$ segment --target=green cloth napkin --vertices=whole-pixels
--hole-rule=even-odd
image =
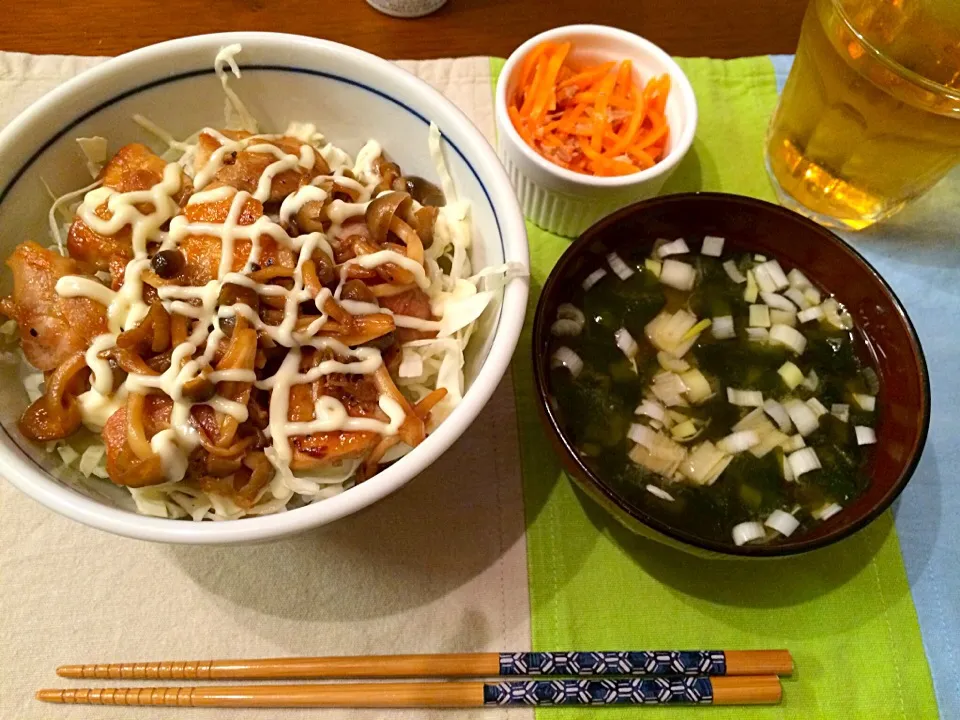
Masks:
[[[795,658],[796,673],[784,681],[784,701],[781,706],[697,710],[716,718],[782,718],[840,720],[898,718],[916,720],[938,717],[929,669],[891,515],[885,514],[865,530],[838,545],[800,557],[769,561],[704,560],[633,535],[573,487],[561,470],[538,418],[531,366],[531,322],[527,322],[513,365],[522,454],[533,643],[534,650],[694,649],[790,648]],[[671,178],[664,192],[703,190],[723,191],[774,200],[763,166],[763,135],[777,99],[773,68],[766,57],[731,60],[677,59],[693,85],[699,104],[699,126],[693,149]],[[530,321],[543,282],[569,242],[527,223],[531,260]],[[613,707],[602,712],[605,720],[633,717],[675,719],[688,712],[672,708]],[[537,714],[545,718],[583,718],[584,709],[543,708]],[[502,61],[492,60],[494,79],[502,68]]]

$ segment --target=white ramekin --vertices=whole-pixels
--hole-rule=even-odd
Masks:
[[[543,229],[564,236],[576,236],[599,219],[630,203],[656,195],[691,146],[697,125],[697,103],[689,81],[678,65],[662,49],[645,39],[620,29],[595,25],[573,25],[554,29],[531,38],[510,55],[500,74],[496,90],[495,111],[498,134],[498,153],[506,169],[526,217]],[[667,73],[671,78],[671,90],[665,107],[670,130],[666,157],[652,167],[632,175],[616,177],[595,177],[573,172],[550,163],[525,143],[508,117],[507,100],[515,90],[516,72],[525,56],[536,46],[545,41],[572,43],[570,58],[581,64],[628,59],[632,61],[635,75],[645,82],[652,77]]]

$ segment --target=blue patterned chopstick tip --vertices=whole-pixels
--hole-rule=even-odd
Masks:
[[[674,678],[648,677],[637,678],[589,680],[583,679],[511,681],[483,684],[483,703],[488,706],[520,705],[537,706],[577,705],[656,704],[713,704],[713,687],[708,677],[684,677]]]
[[[598,652],[538,652],[500,653],[500,674],[506,676],[672,676],[676,675],[695,676],[702,675],[717,676],[726,674],[726,661],[724,651],[620,651]]]

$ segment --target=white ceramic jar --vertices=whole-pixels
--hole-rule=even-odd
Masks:
[[[495,111],[498,134],[498,153],[507,171],[526,217],[545,230],[564,236],[576,236],[601,218],[635,201],[651,197],[659,193],[668,178],[691,147],[697,124],[697,103],[689,81],[678,65],[662,49],[645,39],[620,29],[593,25],[573,25],[554,29],[531,38],[511,54],[503,68],[496,89]],[[665,157],[651,168],[629,175],[614,177],[596,177],[574,172],[551,163],[526,144],[514,127],[508,115],[507,100],[515,91],[518,71],[526,55],[537,45],[546,42],[572,42],[569,58],[577,65],[631,59],[636,77],[644,82],[665,73],[671,76],[671,89],[666,105],[666,115],[670,131]]]

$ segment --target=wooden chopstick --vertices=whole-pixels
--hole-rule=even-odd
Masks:
[[[239,660],[165,661],[110,664],[65,665],[56,669],[61,677],[82,679],[151,680],[295,679],[491,677],[500,676],[651,676],[698,675],[717,676],[790,675],[794,666],[789,650],[746,650],[742,651],[684,651],[484,653],[416,655],[272,658]]]
[[[203,707],[325,707],[330,708],[489,707],[511,705],[711,704],[716,705],[749,704],[777,704],[783,692],[777,675],[762,676],[599,679],[537,680],[495,682],[425,682],[329,684],[123,688],[43,689],[36,694],[37,699],[48,702],[74,704]]]

